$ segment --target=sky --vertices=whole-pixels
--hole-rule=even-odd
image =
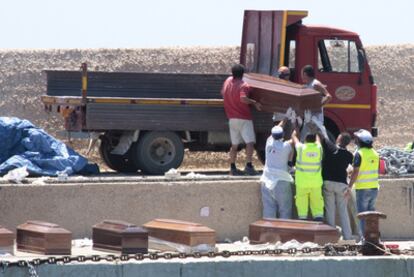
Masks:
[[[303,20],[304,24],[324,25],[345,29],[359,33],[364,45],[376,45],[414,43],[414,33],[412,20],[414,8],[414,0],[395,0],[391,1],[379,0],[222,0],[114,0],[1,0],[0,21],[1,31],[0,48],[130,48],[184,46],[207,46],[240,45],[241,38],[243,11],[247,9],[266,10],[309,10],[309,16]]]

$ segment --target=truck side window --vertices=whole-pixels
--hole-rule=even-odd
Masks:
[[[319,52],[318,53],[318,67],[320,71],[325,72],[348,72],[355,73],[360,72],[360,68],[358,56],[358,49],[356,45],[355,41],[349,40],[329,39],[324,40],[320,40],[318,43]]]
[[[318,54],[318,65],[319,71],[324,72],[331,72],[332,70],[331,64],[329,58],[325,44],[323,40],[320,40],[318,44],[319,51]]]
[[[296,56],[296,42],[295,40],[291,40],[290,42],[289,40],[288,51],[288,66],[290,69],[294,69],[295,68]]]
[[[285,61],[285,66],[287,66],[290,70],[290,79],[291,81],[295,80],[295,76],[296,72],[295,73],[296,61],[296,41],[294,40],[289,40],[286,42]]]

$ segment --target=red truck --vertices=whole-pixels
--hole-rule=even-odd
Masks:
[[[116,171],[129,172],[140,170],[147,174],[161,174],[170,169],[179,167],[183,159],[185,147],[192,151],[227,151],[230,144],[227,122],[224,112],[220,91],[223,82],[228,75],[218,74],[145,73],[105,72],[86,72],[85,66],[83,71],[47,71],[47,94],[41,97],[47,111],[58,110],[64,117],[66,130],[74,136],[81,134],[91,137],[99,137],[101,141],[100,148],[101,156],[108,166]],[[352,132],[361,128],[369,130],[375,135],[377,91],[361,41],[357,33],[329,27],[303,25],[301,20],[309,14],[305,11],[259,11],[247,10],[244,15],[240,62],[245,65],[247,71],[275,76],[279,67],[285,65],[291,69],[291,82],[302,83],[300,71],[303,66],[310,64],[316,69],[316,78],[326,85],[333,98],[324,111],[326,128],[333,137],[344,131]],[[273,124],[271,114],[253,111],[259,158],[263,159],[265,141]]]

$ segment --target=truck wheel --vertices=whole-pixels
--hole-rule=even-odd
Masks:
[[[179,136],[173,132],[158,132],[154,131],[145,133],[132,148],[132,157],[134,162],[144,173],[152,175],[158,175],[163,174],[171,168],[178,168],[182,163],[184,156],[184,146]]]
[[[102,137],[100,147],[99,149],[101,157],[108,167],[114,170],[119,172],[130,173],[137,172],[139,168],[135,164],[130,158],[130,149],[126,154],[122,155],[117,155],[111,154],[112,149],[113,151],[113,146],[107,137]]]

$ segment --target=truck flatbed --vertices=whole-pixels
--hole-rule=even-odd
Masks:
[[[143,72],[110,72],[88,71],[88,80],[87,97],[109,97],[114,98],[118,97],[133,98],[181,98],[202,99],[221,98],[220,92],[223,82],[230,75],[218,74],[171,73],[161,73],[153,72],[149,73]],[[78,71],[54,70],[45,70],[47,77],[47,95],[52,96],[81,96],[81,84],[82,72]]]

